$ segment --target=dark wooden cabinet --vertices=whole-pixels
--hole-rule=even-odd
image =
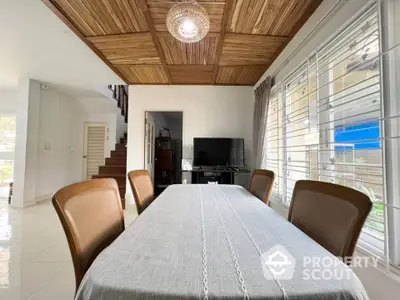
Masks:
[[[176,140],[169,137],[157,137],[155,141],[155,156],[154,175],[155,189],[156,193],[160,193],[168,186],[175,183],[178,183],[179,179],[177,176],[178,169],[180,165],[181,157],[181,149],[180,151],[181,144],[181,140]]]
[[[173,153],[172,149],[155,148],[155,168],[161,170],[168,170],[173,169],[174,165],[173,160]]]

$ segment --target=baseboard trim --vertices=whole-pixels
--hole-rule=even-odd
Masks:
[[[33,201],[29,201],[22,203],[22,205],[19,203],[17,203],[11,202],[10,207],[20,209],[18,208],[23,208],[32,206],[36,205],[36,201],[35,200]]]
[[[25,201],[22,205],[15,203],[12,201],[10,206],[14,208],[23,208],[36,205],[37,204],[44,201],[49,200],[50,200],[53,194],[46,194],[48,195],[39,196],[41,197],[36,197],[35,200],[31,201]]]
[[[53,194],[48,194],[38,197],[35,198],[36,203],[42,202],[43,201],[50,200]]]

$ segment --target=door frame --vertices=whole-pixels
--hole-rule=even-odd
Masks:
[[[153,146],[151,150],[152,152],[150,155],[150,156],[152,160],[152,170],[151,175],[153,183],[154,181],[154,176],[155,156],[155,141],[157,133],[156,132],[156,127],[154,117],[149,114],[153,111],[147,111],[145,112],[144,121],[144,146],[143,169],[146,170],[147,170],[146,152],[147,150],[147,116],[149,115],[153,118],[154,122],[154,126],[153,139],[152,144]]]
[[[87,157],[88,135],[88,128],[91,127],[104,127],[106,132],[104,142],[104,157],[107,157],[107,155],[109,151],[108,147],[109,131],[108,123],[104,122],[85,122],[84,125],[83,145],[82,162],[82,180],[91,180],[87,178]]]
[[[146,148],[147,144],[146,137],[146,117],[148,113],[174,113],[176,112],[181,113],[182,117],[181,122],[182,144],[182,148],[181,150],[182,154],[182,158],[183,160],[184,144],[184,110],[176,109],[171,109],[169,110],[144,110],[143,119],[144,128],[143,133],[144,133],[143,140],[143,160],[142,158],[143,165],[143,169],[146,169]],[[155,140],[159,133],[155,132],[154,137],[154,147],[153,151],[155,151]],[[155,167],[155,153],[153,153],[153,167]],[[153,184],[154,182],[154,178],[152,178],[153,180]]]

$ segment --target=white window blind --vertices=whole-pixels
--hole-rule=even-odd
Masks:
[[[327,43],[310,56],[307,61],[294,70],[288,77],[273,88],[270,99],[265,144],[266,149],[265,166],[277,174],[271,201],[280,201],[286,205],[290,204],[295,181],[302,179],[319,180],[344,185],[358,190],[368,195],[374,203],[373,209],[368,218],[359,240],[359,245],[379,256],[388,259],[390,226],[399,224],[400,214],[393,205],[388,204],[385,188],[385,140],[399,137],[385,134],[384,125],[385,121],[381,79],[382,75],[380,43],[380,31],[378,7],[374,5],[365,12]],[[394,209],[387,215],[388,208]]]

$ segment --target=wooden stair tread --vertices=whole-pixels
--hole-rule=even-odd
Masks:
[[[101,173],[96,176],[100,176],[104,178],[110,177],[111,178],[116,178],[114,177],[121,178],[125,178],[126,176],[125,172],[120,172],[122,173]]]
[[[126,157],[109,157],[105,159],[106,163],[109,162],[109,163],[111,162],[115,163],[117,162],[121,162],[126,163]]]
[[[109,164],[104,166],[115,168],[117,168],[121,166],[124,170],[125,169],[127,168],[125,167],[121,164],[122,165],[114,164],[116,165],[112,164]]]
[[[121,174],[115,173],[112,174],[110,173],[106,174],[102,174],[94,175],[91,177],[100,178],[104,178],[111,177],[109,178],[118,177],[126,177],[126,174],[125,173]]]
[[[103,165],[105,166],[101,166],[100,165],[99,170],[102,169],[117,169],[119,171],[118,169],[125,170],[126,168],[126,166],[124,165]]]
[[[107,167],[122,168],[126,168],[126,166],[124,165],[106,165],[102,166],[99,167]]]
[[[91,176],[93,179],[98,178],[113,178],[116,180],[121,199],[122,207],[125,208],[125,200],[127,173],[126,171],[127,167],[127,152],[126,143],[122,143],[126,141],[126,134],[124,134],[124,138],[119,139],[120,143],[115,143],[115,150],[110,151],[110,157],[105,158],[105,165],[99,166],[98,170],[99,174]]]
[[[116,155],[118,156],[117,157],[126,157],[127,153],[127,151],[125,150],[112,150],[111,153],[111,158],[112,158],[117,156],[113,156],[113,154]]]

